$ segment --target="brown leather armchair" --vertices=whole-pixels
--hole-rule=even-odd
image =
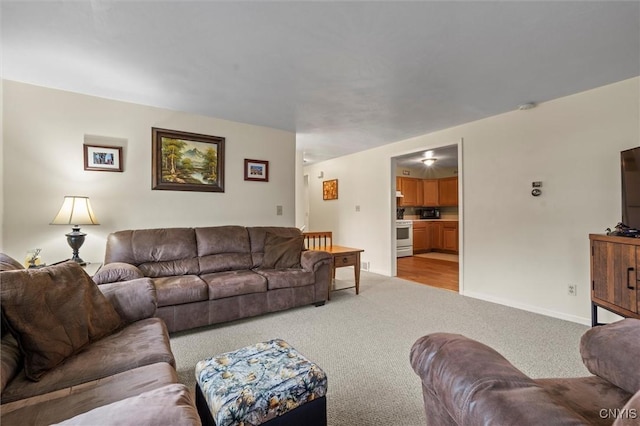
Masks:
[[[531,379],[516,368],[497,352],[486,345],[457,334],[437,333],[421,337],[412,347],[410,357],[412,367],[421,379],[427,424],[440,426],[449,425],[612,425],[618,426],[640,425],[640,319],[625,319],[618,322],[590,329],[583,336],[580,343],[580,351],[584,364],[593,375],[579,378]]]

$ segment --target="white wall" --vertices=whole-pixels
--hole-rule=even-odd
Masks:
[[[50,263],[70,257],[71,253],[64,236],[71,227],[48,225],[61,206],[64,195],[88,195],[101,225],[81,228],[88,236],[79,254],[86,260],[101,261],[104,255],[106,235],[114,230],[179,226],[209,226],[233,224],[293,226],[295,222],[295,135],[290,132],[82,95],[4,80],[3,102],[4,138],[2,170],[4,177],[4,207],[2,251],[22,261],[28,248],[42,248],[43,261]],[[151,127],[156,127],[225,137],[225,193],[216,193],[151,190]],[[87,134],[124,140],[124,173],[83,171],[83,142]],[[269,161],[269,183],[244,181],[244,158]],[[276,205],[283,205],[283,216],[276,216]]]
[[[4,184],[3,186],[5,170],[4,165],[0,170],[0,252],[4,252],[3,241],[3,226],[2,226],[4,214],[4,199],[3,192]],[[3,80],[0,79],[0,129],[4,129],[3,102]],[[3,132],[0,132],[0,165],[4,164],[3,163],[4,141],[4,136]]]
[[[310,230],[332,230],[339,244],[364,248],[363,261],[370,261],[372,271],[388,275],[393,271],[392,241],[393,206],[391,194],[395,171],[390,164],[392,157],[424,149],[449,145],[464,140],[460,174],[462,187],[461,202],[465,213],[461,217],[463,230],[462,257],[463,294],[493,301],[578,322],[588,323],[590,315],[589,288],[589,233],[600,233],[621,219],[621,204],[619,151],[640,145],[640,78],[635,78],[541,104],[537,108],[526,111],[515,111],[306,167],[304,172],[310,176]],[[339,200],[322,201],[321,180],[339,178]],[[530,195],[532,181],[543,181],[542,196],[535,198]],[[567,296],[568,283],[577,285],[577,296]],[[324,171],[324,179],[317,179],[318,171]],[[360,214],[354,211],[357,204],[361,205]]]

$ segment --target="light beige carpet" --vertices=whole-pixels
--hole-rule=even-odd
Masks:
[[[417,426],[426,424],[419,379],[410,366],[409,355],[411,346],[419,336],[438,331],[460,333],[484,342],[499,351],[517,367],[533,377],[567,377],[589,375],[582,364],[578,348],[580,336],[588,329],[584,326],[470,298],[451,292],[362,271],[360,295],[356,296],[353,289],[332,292],[332,300],[322,307],[307,306],[286,311],[173,334],[171,340],[180,380],[193,389],[195,385],[194,368],[197,361],[206,357],[277,337],[285,340],[324,369],[328,376],[327,410],[329,426],[357,426],[380,425]],[[340,268],[336,272],[341,285],[348,285],[353,279],[353,268]]]
[[[431,253],[426,253],[416,254],[413,256],[424,258],[434,259],[441,260],[456,262],[459,262],[459,256],[455,254],[442,253],[436,252],[429,252]]]

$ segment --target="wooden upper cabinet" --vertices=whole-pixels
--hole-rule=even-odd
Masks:
[[[411,178],[407,178],[401,177],[401,184],[403,197],[401,198],[400,205],[405,206],[418,206],[418,183],[419,179]]]
[[[422,180],[423,192],[423,205],[428,207],[439,206],[439,184],[437,179],[428,179]]]
[[[398,200],[398,206],[404,206],[419,207],[454,206],[458,206],[458,178],[456,177],[437,179],[422,179],[403,177],[396,177],[396,189],[402,193],[403,197]]]
[[[458,206],[458,177],[452,177],[450,178],[446,178],[438,179],[438,184],[439,194],[438,192],[439,201],[438,206]]]

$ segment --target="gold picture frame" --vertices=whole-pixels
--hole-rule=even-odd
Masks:
[[[338,199],[338,179],[323,181],[323,200],[333,200]]]

